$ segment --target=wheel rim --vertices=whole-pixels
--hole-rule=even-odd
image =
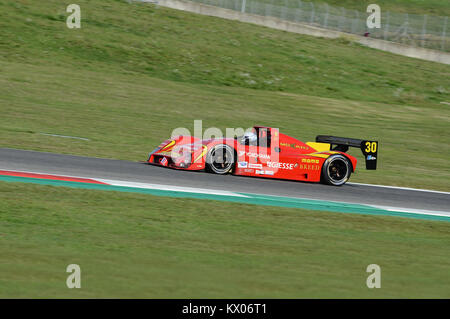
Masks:
[[[213,149],[211,153],[211,167],[214,171],[218,173],[222,173],[226,172],[230,170],[233,164],[233,155],[231,151],[227,148],[225,147],[220,147]]]
[[[328,166],[328,175],[331,180],[334,184],[338,184],[344,182],[346,179],[348,175],[348,171],[349,169],[348,165],[343,159],[339,158],[334,158],[336,159],[332,159]]]

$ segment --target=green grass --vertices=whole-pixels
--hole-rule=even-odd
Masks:
[[[405,218],[364,216],[236,204],[211,201],[180,199],[104,191],[88,191],[69,188],[0,182],[0,274],[0,298],[45,298],[68,297],[73,298],[114,297],[137,298],[399,298],[450,298],[449,254],[450,236],[448,222],[419,221]],[[382,272],[381,289],[367,289],[366,284],[366,266],[373,263],[380,265]],[[68,275],[65,271],[68,264],[78,264],[81,268],[81,289],[68,289],[65,284]]]
[[[362,47],[344,40],[328,40],[287,33],[247,24],[140,4],[131,5],[123,1],[79,2],[82,9],[82,30],[68,30],[65,25],[65,6],[56,0],[37,4],[23,1],[0,1],[2,37],[0,41],[0,98],[2,115],[0,119],[0,146],[132,160],[144,160],[148,152],[179,127],[192,128],[194,119],[203,119],[203,127],[249,127],[256,124],[278,127],[284,132],[304,140],[313,140],[318,133],[359,138],[374,138],[380,141],[380,169],[376,172],[361,170],[352,177],[353,181],[448,190],[450,143],[449,133],[450,109],[443,101],[449,101],[449,66],[404,57]],[[47,136],[41,133],[48,133],[84,137],[87,141]],[[362,159],[357,149],[351,153]]]
[[[282,91],[341,99],[425,106],[438,105],[449,98],[448,85],[449,66],[412,59],[362,47],[345,39],[331,40],[298,35],[253,25],[204,16],[142,4],[129,4],[124,1],[103,1],[101,5],[80,0],[83,17],[81,30],[70,30],[65,25],[65,7],[55,0],[36,5],[24,5],[27,1],[5,2],[0,9],[5,13],[0,23],[3,32],[0,47],[0,59],[6,62],[18,62],[22,64],[61,66],[76,71],[94,70],[98,71],[127,72],[187,83],[250,88],[259,90]]]

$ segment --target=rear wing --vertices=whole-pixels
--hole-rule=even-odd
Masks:
[[[366,165],[366,169],[371,170],[375,170],[377,163],[378,141],[365,140],[339,137],[322,135],[318,135],[316,138],[316,142],[332,144],[331,145],[330,149],[338,151],[347,152],[349,147],[355,147],[360,148],[365,158]]]

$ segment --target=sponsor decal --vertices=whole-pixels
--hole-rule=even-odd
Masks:
[[[376,160],[376,157],[371,155],[368,155],[367,158],[367,160]]]
[[[243,156],[244,154],[248,157],[253,158],[257,158],[270,159],[270,155],[268,154],[262,154],[251,152],[240,151],[239,154],[239,156]]]
[[[165,157],[164,157],[160,159],[159,162],[161,165],[166,166],[167,166],[168,162],[167,158]]]
[[[256,170],[255,173],[261,175],[274,175],[274,172],[273,171],[261,170]]]
[[[281,146],[294,148],[299,149],[305,149],[303,150],[309,149],[309,147],[295,144],[296,143],[280,143]]]
[[[300,164],[299,168],[305,170],[320,170],[320,165],[303,164]]]
[[[238,168],[247,168],[248,166],[248,162],[238,162]]]
[[[254,173],[254,170],[252,169],[244,169],[244,172],[249,173]]]
[[[255,164],[249,163],[248,166],[250,168],[258,169],[262,169],[262,164]]]
[[[293,170],[295,164],[293,163],[289,163],[271,162],[267,162],[267,166],[271,168],[284,169],[289,170]]]
[[[302,159],[302,163],[306,163],[317,164],[319,163],[319,160],[317,159]]]
[[[282,143],[279,144],[282,146],[295,148],[296,144]]]

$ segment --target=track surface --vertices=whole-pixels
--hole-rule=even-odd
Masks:
[[[94,158],[21,150],[0,148],[0,169],[24,171],[84,177],[111,179],[126,181],[190,187],[195,187],[230,191],[305,198],[344,202],[405,208],[422,210],[446,212],[450,213],[450,193],[426,192],[416,190],[400,189],[354,184],[347,184],[341,187],[334,187],[320,184],[246,177],[229,175],[223,176],[199,172],[174,170],[135,162]]]

